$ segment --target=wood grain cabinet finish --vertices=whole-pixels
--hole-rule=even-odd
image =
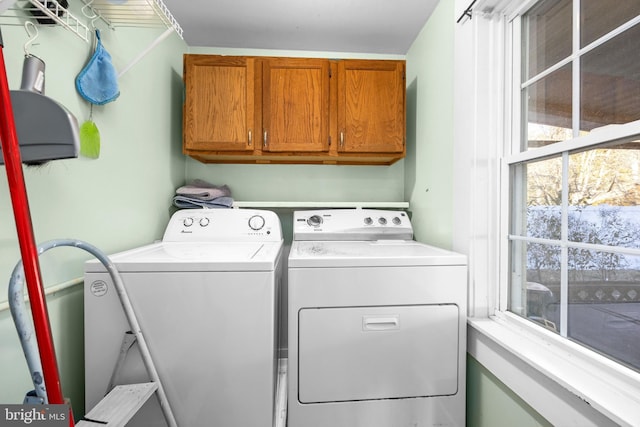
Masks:
[[[319,59],[275,58],[263,60],[263,151],[272,152],[329,152],[329,125],[330,77],[329,60]]]
[[[403,153],[405,149],[405,68],[402,61],[341,60],[338,64],[338,102],[339,152],[352,153]]]
[[[406,152],[405,132],[405,61],[387,60],[333,60],[316,58],[235,57],[185,54],[184,62],[185,95],[183,117],[183,153],[205,163],[285,163],[389,165],[404,157]]]
[[[256,96],[255,91],[256,59],[246,57],[225,57],[201,55],[184,55],[184,71],[185,95],[183,113],[183,150],[185,154],[197,154],[204,150],[254,152],[255,129],[259,129],[259,122],[256,122]]]

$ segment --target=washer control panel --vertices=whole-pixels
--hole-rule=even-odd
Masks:
[[[324,210],[294,211],[293,240],[345,240],[349,241],[358,240],[411,240],[413,236],[412,226],[407,213],[403,211],[368,209],[328,209]]]
[[[282,233],[280,220],[274,212],[265,210],[245,209],[183,209],[173,214],[167,226],[162,240],[170,242],[196,242],[245,241],[282,241]]]

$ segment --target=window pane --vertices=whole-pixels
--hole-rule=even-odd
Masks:
[[[526,164],[526,171],[526,236],[530,237],[559,240],[561,236],[561,212],[560,208],[562,199],[562,161],[561,157],[556,157]]]
[[[524,89],[523,98],[524,105],[523,109],[526,113],[527,149],[543,146],[572,138],[572,100],[571,65],[569,64],[543,78]]]
[[[638,54],[640,35],[640,24],[623,33],[584,55],[581,59],[581,87],[580,126],[582,131],[589,131],[594,128],[610,124],[622,124],[640,119],[640,58]]]
[[[559,240],[561,238],[560,217],[562,164],[560,157],[556,157],[534,162],[512,166],[512,174],[517,175],[512,178],[512,195],[511,234],[528,237]],[[521,189],[519,182],[523,183]]]
[[[602,129],[598,139],[583,138],[576,142],[593,145],[547,157],[546,149],[536,158],[532,151],[529,160],[510,166],[511,215],[509,244],[510,266],[508,309],[519,315],[640,371],[640,210],[640,138],[636,135],[603,143],[611,133]],[[640,24],[631,27],[599,46],[571,53],[572,46],[585,46],[636,18],[640,12],[640,0],[605,1],[601,0],[542,0],[523,16],[521,62],[522,79],[520,83],[521,138],[520,149],[527,150],[569,140],[605,126],[640,121]],[[580,40],[572,40],[572,4],[580,6]],[[580,124],[571,129],[578,112]],[[570,62],[557,69],[558,64],[570,58]]]
[[[581,20],[581,47],[586,46],[592,42],[628,21],[640,13],[640,1],[636,0],[616,0],[614,4],[610,2],[601,0],[581,0],[580,8]]]
[[[571,54],[572,46],[571,38],[572,18],[572,0],[544,0],[535,5],[523,18],[523,45],[522,50],[525,55],[525,60],[523,64],[523,81],[527,80],[567,57]]]
[[[581,250],[569,251],[569,296],[568,319],[568,336],[577,341],[630,366],[640,370],[640,257],[604,252]]]
[[[636,142],[629,142],[605,148],[597,148],[569,155],[569,188],[568,239],[572,241],[635,248],[640,248],[640,145]]]
[[[560,329],[560,310],[559,306],[560,294],[560,259],[561,250],[560,246],[526,242],[511,241],[511,261],[513,278],[509,304],[509,310],[542,325],[557,333]]]

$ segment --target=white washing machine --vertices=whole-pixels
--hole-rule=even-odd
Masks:
[[[272,425],[277,372],[278,312],[279,289],[282,275],[281,257],[283,241],[280,220],[272,211],[242,209],[178,210],[171,218],[162,241],[111,256],[128,292],[177,423],[181,427],[223,426],[228,427],[265,427]],[[105,395],[120,353],[121,343],[129,328],[110,276],[98,260],[85,263],[85,399],[87,412]],[[117,384],[149,381],[136,344],[128,352],[114,380]],[[127,426],[163,426],[167,425],[155,396],[136,415]]]
[[[288,261],[288,378],[288,427],[385,427],[465,426],[466,304],[467,265],[466,256],[413,241],[411,221],[405,212],[364,209],[294,211],[293,241]]]

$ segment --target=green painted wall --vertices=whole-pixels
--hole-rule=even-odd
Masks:
[[[467,427],[552,427],[549,423],[525,402],[517,396],[501,382],[489,371],[469,355],[467,361],[468,376],[467,381]]]
[[[405,200],[409,200],[412,213],[416,239],[420,241],[450,249],[452,244],[453,210],[453,163],[454,159],[453,146],[453,45],[454,37],[453,0],[442,0],[437,7],[411,47],[407,54],[407,157],[405,161]]]

